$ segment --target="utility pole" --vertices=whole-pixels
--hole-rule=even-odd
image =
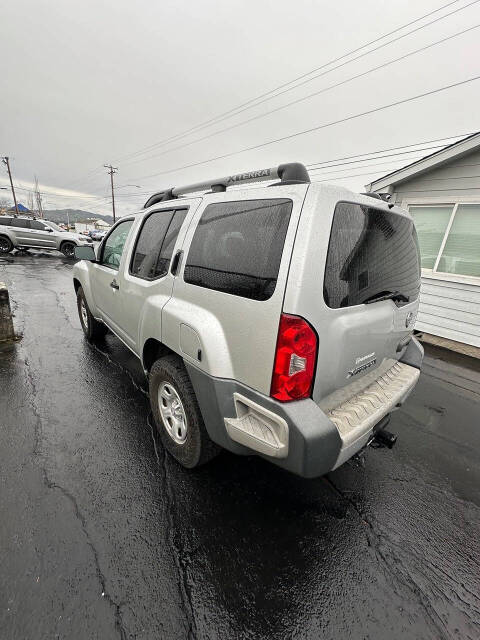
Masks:
[[[34,176],[35,184],[35,196],[37,207],[37,214],[39,218],[43,219],[44,215],[43,214],[43,210],[41,194],[39,189],[37,176]]]
[[[105,164],[104,167],[110,170],[106,172],[110,175],[111,181],[112,204],[113,216],[113,223],[114,225],[116,220],[115,215],[115,209],[114,190],[113,175],[117,172],[118,168],[114,167],[111,165]]]
[[[5,156],[6,157],[2,157],[2,162],[6,165],[10,181],[11,188],[15,206],[16,213],[17,217],[19,214],[17,202],[14,188],[11,174],[9,161],[9,157]]]

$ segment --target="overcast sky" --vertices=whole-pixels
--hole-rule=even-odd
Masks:
[[[2,5],[0,28],[2,59],[0,78],[0,154],[10,156],[19,201],[25,202],[34,175],[38,176],[48,208],[77,208],[110,214],[109,179],[102,165],[111,162],[117,166],[118,210],[123,215],[139,208],[148,193],[162,188],[291,161],[311,163],[472,132],[480,129],[479,110],[480,80],[277,143],[187,169],[175,169],[341,119],[480,75],[480,28],[471,31],[279,111],[192,144],[186,144],[347,79],[480,23],[480,2],[429,0],[415,3],[405,0],[338,0],[328,3],[317,0],[266,0],[126,1],[17,0]],[[324,75],[218,123],[168,144],[157,144],[213,118],[313,70],[442,6],[446,8],[334,64],[348,63],[333,71],[331,64],[317,72]],[[417,156],[410,155],[312,171],[312,178],[339,183],[355,190]],[[466,8],[349,63],[351,59],[462,7]],[[0,168],[0,186],[8,186],[3,164]]]

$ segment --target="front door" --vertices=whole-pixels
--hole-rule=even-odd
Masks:
[[[49,248],[53,249],[56,248],[56,242],[57,234],[54,230],[38,220],[29,221],[30,228],[28,245],[32,246]]]
[[[119,317],[121,309],[119,304],[120,288],[118,276],[125,244],[134,219],[130,218],[121,221],[113,227],[101,246],[98,261],[91,266],[95,267],[92,272],[91,284],[94,301],[101,318],[115,333],[119,334]]]
[[[170,264],[172,258],[182,245],[186,228],[195,208],[191,202],[188,207],[182,203],[181,207],[169,207],[149,213],[143,220],[132,251],[125,259],[126,263],[122,267],[119,280],[122,311],[119,315],[120,337],[135,351],[140,354],[142,347],[141,331],[144,325],[142,318],[148,318],[154,323],[157,335],[161,336],[161,310],[171,296],[175,276],[171,273]]]

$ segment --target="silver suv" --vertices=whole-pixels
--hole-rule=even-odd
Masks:
[[[92,244],[92,240],[79,234],[68,232],[52,222],[24,216],[0,216],[0,254],[10,253],[14,249],[29,249],[56,250],[60,251],[67,257],[74,257],[75,246],[81,246]]]
[[[89,341],[102,336],[109,328],[139,358],[148,377],[152,414],[165,447],[184,467],[194,467],[210,459],[222,447],[240,455],[256,454],[300,475],[313,478],[339,466],[367,444],[387,423],[389,414],[403,403],[418,381],[424,350],[412,335],[418,307],[420,268],[416,231],[410,214],[380,199],[353,193],[343,188],[311,183],[304,165],[290,164],[228,177],[154,194],[137,215],[120,219],[98,248],[78,248],[75,255],[84,259],[73,267],[80,322]],[[269,186],[242,188],[242,183],[276,180]]]

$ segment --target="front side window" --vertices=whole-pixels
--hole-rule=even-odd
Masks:
[[[0,225],[8,226],[12,224],[11,223],[12,218],[8,218],[6,217],[0,216]]]
[[[33,221],[30,221],[30,227],[31,229],[44,231],[46,230],[46,226],[43,224],[35,220],[31,220]]]
[[[403,298],[396,301],[399,305],[411,302],[418,297],[420,286],[420,258],[416,231],[412,220],[403,215],[348,202],[339,202],[335,209],[331,232],[324,277],[324,300],[330,308],[339,308],[362,304],[383,295],[395,293],[401,294]]]
[[[119,223],[112,231],[103,245],[102,252],[101,264],[110,267],[114,269],[118,269],[126,240],[131,227],[133,223],[133,220],[126,220],[126,221]]]
[[[138,237],[132,261],[130,274],[149,280],[161,277],[167,274],[174,246],[179,232],[187,213],[187,208],[177,210],[165,210],[154,212],[145,220]]]
[[[202,215],[194,234],[184,270],[184,278],[185,282],[202,287],[255,300],[264,301],[271,297],[275,289],[285,240],[293,204],[290,199],[273,199],[271,200],[253,200],[217,203],[208,205]]]

